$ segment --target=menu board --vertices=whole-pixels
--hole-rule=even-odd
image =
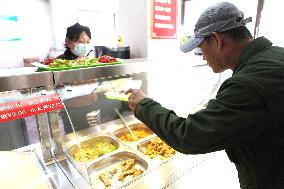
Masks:
[[[49,95],[45,95],[37,97],[21,100],[12,102],[2,103],[0,105],[0,123],[9,121],[17,119],[46,112],[51,112],[49,111],[58,110],[64,108],[60,96],[57,94],[51,94]]]
[[[177,38],[177,27],[176,29],[177,23],[176,25],[177,19],[177,0],[152,0],[152,16],[151,29],[152,27],[151,33],[151,37],[154,39],[163,39],[163,38],[167,39],[172,39]]]

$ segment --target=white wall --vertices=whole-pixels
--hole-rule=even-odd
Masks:
[[[119,0],[119,32],[122,36],[125,44],[130,46],[131,58],[141,58],[158,59],[162,59],[169,58],[169,55],[173,57],[180,53],[179,50],[179,39],[151,39],[151,27],[150,29],[151,22],[151,4],[152,0],[140,1],[142,0]],[[178,1],[178,8],[180,5],[179,0]],[[180,12],[178,9],[178,14]]]
[[[47,57],[51,48],[55,49],[51,54],[55,56],[61,53],[65,50],[64,45],[65,42],[66,28],[78,22],[84,25],[89,26],[93,35],[93,43],[96,45],[109,45],[116,42],[118,34],[114,25],[114,17],[113,15],[118,13],[118,0],[59,0],[0,0],[0,15],[13,16],[18,16],[18,24],[14,31],[21,39],[20,41],[7,42],[0,41],[0,68],[21,67],[23,66],[23,58],[38,57],[42,61]],[[103,22],[104,27],[101,26]]]
[[[38,56],[42,61],[47,55],[50,47],[52,43],[52,38],[51,23],[49,14],[50,10],[49,4],[47,0],[24,0],[26,1],[18,0],[0,0],[0,14],[8,16],[18,16],[18,26],[14,32],[18,34],[21,39],[20,41],[10,42],[0,42],[0,68],[4,68],[19,67],[23,66],[23,57],[29,57]]]
[[[259,29],[259,36],[264,36],[268,38],[275,45],[284,47],[284,40],[283,35],[284,31],[283,24],[282,20],[284,15],[283,10],[283,5],[284,5],[283,1],[275,0],[271,0],[267,1],[267,0],[264,3],[264,7],[262,13]]]
[[[53,26],[53,30],[55,34],[55,48],[64,50],[65,37],[66,33],[66,28],[78,22],[89,27],[92,33],[92,43],[95,45],[108,45],[114,41],[114,36],[117,36],[114,26],[113,19],[113,15],[118,13],[118,1],[116,0],[80,0],[50,0],[51,7],[51,11]],[[103,23],[106,27],[100,27]]]
[[[179,41],[179,37],[176,39],[152,39],[151,36],[151,9],[152,4],[151,6],[152,1],[148,0],[147,11],[147,20],[148,26],[147,24],[148,32],[147,30],[148,50],[148,58],[156,60],[173,59],[180,56],[181,54],[180,50],[179,49],[180,45]],[[181,0],[177,0],[177,15],[178,13],[177,20],[177,31],[179,34],[180,24],[180,15],[181,10],[180,8],[181,4]]]
[[[147,14],[148,4],[148,0],[147,1],[141,0],[120,0],[119,3],[119,34],[121,34],[124,42],[125,47],[126,46],[130,46],[131,59],[132,58],[136,58],[147,57],[147,51],[148,43],[147,39],[148,25]]]

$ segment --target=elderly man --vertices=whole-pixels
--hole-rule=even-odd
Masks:
[[[185,154],[199,154],[222,150],[226,150],[229,159],[234,162],[238,171],[241,189],[284,189],[284,183],[284,67],[284,48],[272,46],[271,42],[263,37],[253,39],[245,25],[252,19],[244,19],[243,13],[231,3],[223,2],[208,8],[202,13],[195,26],[194,35],[181,46],[181,51],[188,52],[196,47],[200,47],[204,58],[215,73],[219,73],[230,68],[233,72],[232,76],[223,83],[218,92],[215,99],[210,100],[206,108],[190,115],[186,118],[178,117],[175,112],[162,107],[159,103],[148,97],[141,91],[131,89],[126,93],[132,93],[129,97],[129,107],[133,110],[136,117],[144,123],[173,148]]]

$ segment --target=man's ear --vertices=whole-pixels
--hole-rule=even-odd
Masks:
[[[216,45],[218,51],[221,51],[223,49],[224,45],[224,40],[220,34],[216,32],[212,32],[212,36],[215,40],[213,41],[215,41],[215,45]]]

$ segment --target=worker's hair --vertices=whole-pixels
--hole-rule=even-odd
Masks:
[[[251,39],[252,39],[252,36],[250,32],[247,28],[246,26],[241,26],[236,28],[235,28],[222,32],[221,33],[229,37],[235,41],[239,42],[243,40],[248,38]]]
[[[253,38],[250,32],[247,28],[246,26],[242,26],[235,28],[222,32],[218,32],[225,35],[229,37],[235,41],[237,42],[241,42],[243,40],[248,38],[251,39]],[[205,41],[210,41],[211,37],[211,35],[206,37],[205,36]]]
[[[89,27],[81,25],[78,23],[75,24],[67,28],[66,37],[67,38],[72,41],[76,41],[78,40],[80,35],[82,32],[86,32],[86,33],[91,40],[91,33]]]

